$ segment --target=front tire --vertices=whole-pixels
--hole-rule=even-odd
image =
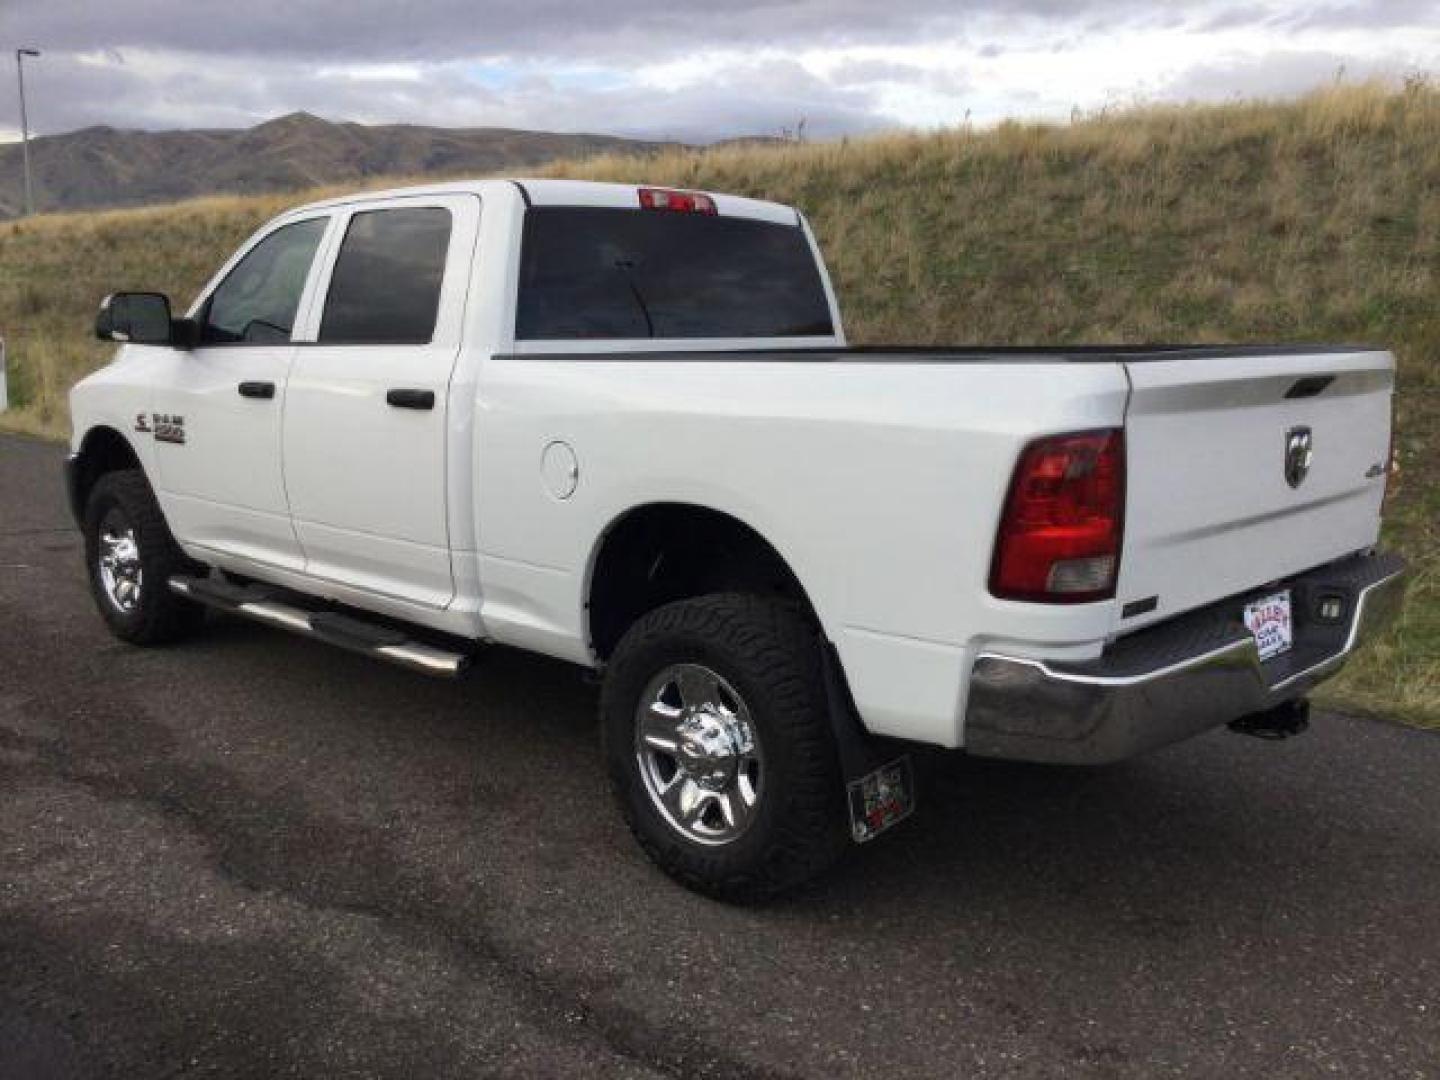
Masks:
[[[831,730],[818,636],[793,603],[740,594],[719,594],[669,604],[642,617],[621,640],[607,670],[601,702],[603,744],[611,779],[628,825],[652,860],[685,886],[720,899],[742,902],[762,900],[792,888],[824,871],[846,850],[848,836],[842,776]]]
[[[106,473],[95,484],[88,497],[84,517],[85,550],[91,589],[98,610],[113,635],[136,645],[155,645],[178,640],[196,631],[204,620],[204,608],[173,593],[167,583],[172,575],[204,573],[204,568],[186,557],[175,542],[145,475],[137,469]]]

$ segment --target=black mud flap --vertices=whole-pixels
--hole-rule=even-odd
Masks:
[[[916,805],[915,771],[909,753],[885,760],[877,740],[864,731],[842,677],[838,656],[830,642],[824,642],[822,653],[830,717],[845,782],[852,840],[858,843],[868,842],[911,815]]]

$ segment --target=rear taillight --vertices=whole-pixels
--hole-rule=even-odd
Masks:
[[[1031,442],[1023,450],[1013,476],[1000,525],[990,574],[990,592],[998,598],[1054,603],[1076,603],[1113,598],[1118,574],[1123,523],[1125,465],[1123,430],[1113,429],[1052,436]]]
[[[713,199],[707,194],[666,189],[640,188],[638,192],[640,207],[647,209],[695,213],[713,215],[717,214],[717,208]]]

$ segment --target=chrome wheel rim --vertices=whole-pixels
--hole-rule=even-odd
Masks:
[[[750,828],[764,795],[763,756],[749,709],[734,687],[714,671],[699,664],[675,664],[664,669],[650,681],[640,699],[635,726],[635,751],[644,787],[655,808],[671,828],[688,840],[710,847],[733,843]]]
[[[100,526],[98,548],[98,571],[105,596],[111,605],[122,614],[130,614],[141,600],[143,581],[140,553],[135,531],[121,510],[113,507],[103,518]]]

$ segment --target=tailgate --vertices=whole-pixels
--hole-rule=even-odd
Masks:
[[[1373,545],[1377,540],[1388,453],[1394,359],[1384,351],[1279,352],[1263,356],[1250,349],[1244,353],[1158,358],[1125,364],[1133,388],[1126,416],[1127,464],[1126,523],[1117,598],[1135,614],[1117,617],[1122,632],[1268,583]],[[1309,470],[1301,468],[1305,442],[1309,445]]]

